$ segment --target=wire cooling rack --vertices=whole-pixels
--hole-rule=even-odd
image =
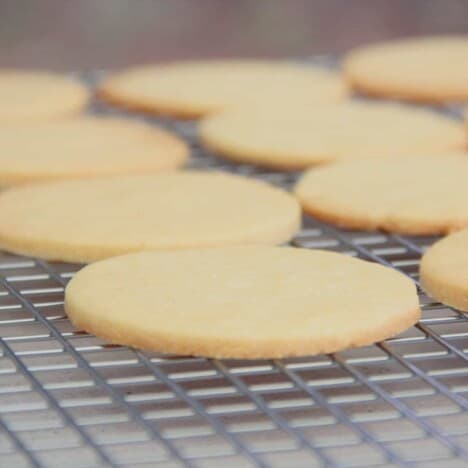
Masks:
[[[56,263],[2,253],[0,263],[0,466],[89,467],[99,466],[218,467],[412,466],[450,468],[468,466],[468,316],[435,302],[420,291],[423,312],[421,322],[399,336],[379,344],[329,355],[269,361],[215,360],[143,352],[106,343],[71,326],[63,311],[63,288],[80,265]],[[340,230],[307,217],[291,244],[299,247],[326,249],[366,259],[398,269],[417,283],[420,254],[437,238],[433,237],[413,237]],[[191,167],[225,170],[259,178],[289,189],[298,175],[264,171],[251,167],[222,162],[205,153],[196,143],[194,123],[148,119],[174,130],[192,145]],[[90,113],[122,113],[94,103]]]

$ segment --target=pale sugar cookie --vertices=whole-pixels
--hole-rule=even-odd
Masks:
[[[468,100],[468,34],[458,36],[440,36],[402,39],[360,47],[350,52],[345,58],[343,68],[344,76],[353,88],[361,92],[376,96],[434,103]]]
[[[445,233],[468,226],[468,154],[454,154],[422,158],[389,158],[341,162],[308,171],[297,184],[295,191],[306,213],[326,221],[345,227],[370,230],[379,228],[393,232],[416,234],[430,234]]]
[[[280,247],[251,246],[164,252],[146,252],[118,257],[95,263],[78,272],[68,285],[65,295],[65,309],[72,322],[78,327],[114,343],[163,352],[219,358],[276,358],[334,352],[347,348],[370,344],[398,334],[415,323],[420,316],[415,285],[411,280],[395,270],[340,254],[325,251]]]
[[[50,72],[0,69],[0,125],[6,124],[49,120],[78,113],[87,103],[89,98],[89,93],[85,87],[72,78]]]
[[[341,99],[346,93],[345,86],[337,74],[320,68],[291,62],[256,60],[213,60],[211,61],[191,61],[139,67],[125,70],[106,79],[99,88],[99,95],[104,99],[119,105],[158,114],[164,114],[184,118],[195,118],[241,104],[254,108],[273,104],[280,108],[282,104],[293,101],[314,103]]]
[[[468,312],[468,229],[455,233],[437,242],[423,255],[420,266],[420,278],[422,287],[434,298],[443,303],[463,311]]]
[[[122,175],[165,171],[177,168],[183,164],[188,156],[188,149],[186,144],[176,136],[164,130],[139,122],[127,119],[113,118],[82,117],[30,125],[0,127],[0,186],[10,185],[54,179],[59,179]]]
[[[390,103],[353,103],[322,105],[290,104],[281,108],[273,106],[255,109],[245,107],[226,111],[206,118],[200,123],[199,134],[200,142],[216,155],[235,161],[286,170],[295,170],[318,164],[337,160],[387,156],[412,155],[425,155],[466,148],[467,136],[462,123],[433,112]]]
[[[13,188],[0,193],[0,248],[18,253],[71,262],[86,262],[130,252],[155,249],[169,249],[236,244],[274,244],[288,241],[300,226],[300,208],[295,198],[286,192],[263,182],[224,173],[188,171],[142,176],[52,182]]]

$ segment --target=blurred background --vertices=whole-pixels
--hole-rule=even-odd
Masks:
[[[160,61],[171,59],[231,56],[283,57],[342,52],[356,45],[400,36],[468,32],[468,0],[0,0],[0,67],[39,67],[63,70],[101,68],[114,68],[136,63]]]

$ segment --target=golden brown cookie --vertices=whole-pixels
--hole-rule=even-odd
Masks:
[[[13,188],[0,193],[0,248],[18,253],[71,262],[87,262],[131,252],[159,249],[170,249],[237,244],[274,244],[288,241],[300,226],[300,207],[295,198],[288,193],[263,182],[224,173],[187,171],[154,175],[53,182]]]
[[[381,97],[395,98],[433,103],[468,100],[468,34],[458,36],[439,36],[402,39],[360,47],[350,52],[345,58],[343,68],[344,76],[353,88],[361,92]]]
[[[72,115],[77,113],[88,103],[89,93],[85,87],[72,78],[48,72],[4,69],[0,71],[0,125],[6,124],[43,121]]]
[[[468,312],[468,229],[455,233],[437,242],[423,255],[420,266],[420,278],[422,287],[434,298],[443,303],[463,311]]]
[[[203,145],[215,154],[237,162],[254,164],[284,170],[302,169],[313,165],[339,160],[402,155],[428,155],[465,148],[467,144],[467,136],[462,123],[433,112],[390,103],[349,103],[325,105],[289,104],[278,109],[272,106],[252,110],[245,107],[223,112],[203,119],[199,129],[199,137]]]
[[[430,234],[445,233],[468,226],[468,154],[460,154],[419,158],[387,158],[341,162],[308,171],[296,185],[295,192],[306,213],[323,220],[344,227],[369,230],[382,229],[392,232],[415,234]]]
[[[120,118],[99,118],[86,116],[74,119],[57,120],[33,125],[11,126],[0,127],[0,186],[4,186],[55,179],[82,178],[101,176],[110,176],[158,172],[172,170],[182,165],[188,157],[188,149],[186,144],[176,136],[166,131],[144,123]]]
[[[372,343],[396,335],[415,323],[419,316],[418,299],[413,281],[396,271],[379,265],[332,252],[282,247],[246,246],[171,252],[146,252],[118,257],[95,263],[78,272],[66,289],[65,306],[68,316],[76,326],[114,343],[163,352],[219,358],[278,358],[331,352]]]
[[[191,61],[133,68],[116,74],[106,79],[99,89],[99,95],[104,99],[115,104],[156,114],[162,114],[184,118],[197,118],[224,109],[242,104],[254,108],[275,103],[278,107],[292,101],[313,103],[340,100],[346,93],[346,89],[338,74],[319,68],[290,62],[243,59],[245,60],[234,60]]]

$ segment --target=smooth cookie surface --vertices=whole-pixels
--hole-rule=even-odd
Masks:
[[[415,234],[431,234],[446,233],[468,226],[468,154],[454,154],[420,158],[389,158],[341,162],[308,171],[296,185],[295,191],[306,213],[328,222],[349,228],[370,230],[383,229],[392,232]]]
[[[467,144],[467,135],[461,123],[429,111],[388,103],[349,103],[315,106],[296,104],[284,105],[280,110],[273,107],[251,110],[244,107],[207,117],[200,123],[199,136],[202,143],[215,154],[235,161],[286,170],[302,169],[312,165],[330,162],[336,160],[405,155],[425,155],[465,148]]]
[[[313,103],[340,99],[345,95],[346,89],[340,77],[335,73],[311,66],[289,62],[253,60],[220,60],[216,61],[184,62],[135,68],[124,71],[108,78],[101,86],[99,92],[101,97],[115,104],[152,113],[169,115],[185,118],[197,118],[227,108],[244,104],[251,108],[260,107],[265,104],[280,106],[285,102],[294,101]]]
[[[334,352],[346,348],[369,344],[395,335],[417,322],[419,315],[418,299],[413,281],[394,270],[336,253],[293,248],[254,246],[163,252],[147,252],[118,257],[95,263],[78,272],[66,288],[65,305],[67,314],[76,326],[112,342],[163,352],[221,358],[272,358]]]
[[[79,112],[87,103],[89,98],[89,93],[84,86],[72,79],[64,76],[47,72],[36,71],[0,70],[0,124],[5,124],[43,121],[72,115]]]
[[[183,164],[188,156],[188,148],[182,140],[168,132],[143,123],[127,119],[111,118],[82,117],[74,119],[69,119],[30,125],[0,127],[0,185],[3,186],[54,179],[63,179],[159,172],[174,169]]]
[[[423,255],[420,266],[420,278],[422,286],[433,298],[443,303],[463,311],[468,312],[468,228],[459,232],[453,234],[437,242]]]
[[[345,59],[343,68],[345,77],[352,87],[362,92],[377,96],[435,103],[468,100],[468,36],[443,36],[402,39],[390,42],[366,46],[351,51]]]
[[[237,244],[274,244],[288,241],[300,226],[300,207],[295,198],[288,193],[263,182],[223,173],[187,171],[155,175],[53,182],[13,188],[0,193],[0,247],[6,250],[51,259],[74,262],[87,262],[111,256],[137,251]]]

